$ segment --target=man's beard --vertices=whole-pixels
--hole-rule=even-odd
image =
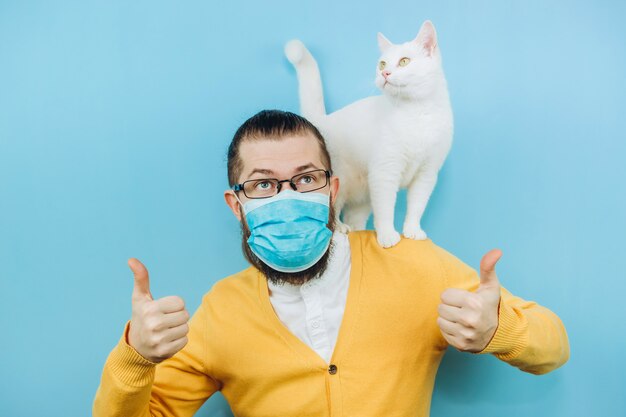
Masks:
[[[250,263],[264,274],[269,281],[276,285],[283,285],[285,282],[293,285],[301,285],[322,275],[328,265],[330,257],[332,254],[334,244],[332,238],[328,248],[322,257],[312,266],[300,272],[284,272],[278,271],[268,265],[252,252],[247,242],[251,234],[249,229],[245,220],[245,216],[240,205],[240,212],[242,216],[241,226],[242,240],[242,249],[245,257]],[[327,226],[330,231],[334,233],[335,225],[335,212],[332,202],[329,206],[329,220]]]

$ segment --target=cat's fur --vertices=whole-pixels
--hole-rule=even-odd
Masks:
[[[429,21],[425,21],[414,41],[394,45],[379,33],[378,40],[381,56],[376,68],[376,84],[383,94],[359,100],[331,114],[326,115],[320,74],[316,61],[303,44],[297,40],[290,41],[285,48],[286,55],[297,71],[302,114],[317,126],[326,139],[333,163],[334,171],[341,181],[341,191],[336,202],[337,216],[343,210],[343,223],[337,222],[338,229],[343,231],[364,229],[372,209],[379,245],[390,248],[399,242],[400,234],[394,229],[394,212],[397,192],[401,188],[408,188],[407,207],[403,230],[403,236],[414,239],[425,239],[426,235],[419,224],[437,179],[438,173],[451,147],[453,131],[453,118],[434,25]],[[410,59],[408,65],[398,66],[404,56]],[[387,63],[383,71],[379,67],[380,60]]]

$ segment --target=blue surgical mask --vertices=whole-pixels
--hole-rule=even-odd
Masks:
[[[327,227],[329,216],[329,195],[321,193],[302,193],[290,190],[285,190],[272,197],[261,199],[254,199],[243,204],[244,214],[251,234],[247,242],[252,252],[265,263],[275,270],[288,273],[302,271],[312,266],[321,259],[329,247],[332,233]]]

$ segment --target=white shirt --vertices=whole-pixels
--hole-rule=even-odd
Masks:
[[[269,297],[275,312],[282,323],[295,335],[329,363],[335,346],[345,307],[349,282],[351,262],[349,241],[346,234],[335,232],[332,237],[333,247],[326,270],[320,277],[301,285],[294,285],[286,283],[282,285],[276,285],[268,280]]]

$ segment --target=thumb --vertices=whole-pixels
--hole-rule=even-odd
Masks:
[[[499,281],[495,270],[495,266],[498,261],[502,255],[502,251],[498,249],[493,249],[483,256],[480,265],[480,286],[484,287],[487,286],[499,286]]]
[[[153,300],[153,298],[150,292],[149,283],[149,277],[148,272],[146,268],[137,258],[131,258],[128,260],[128,264],[134,275],[133,301],[134,300],[144,299]]]

